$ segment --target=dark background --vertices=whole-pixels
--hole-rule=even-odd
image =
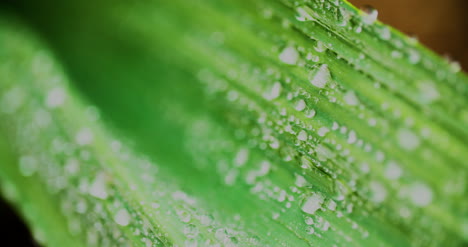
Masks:
[[[369,5],[375,8],[379,11],[379,20],[396,28],[409,35],[416,35],[421,42],[433,50],[442,55],[447,56],[455,60],[460,62],[464,71],[468,71],[468,0],[347,0],[358,7]]]
[[[468,71],[468,0],[348,0],[359,8],[368,5],[375,7],[379,12],[379,20],[396,28],[407,34],[417,36],[421,42],[438,53],[449,57],[461,63],[463,70]],[[2,246],[38,246],[34,242],[28,229],[12,208],[4,201],[0,199],[0,228],[2,231]],[[22,1],[9,0],[8,7],[14,10],[17,3]],[[0,0],[0,8],[4,8],[5,1]]]

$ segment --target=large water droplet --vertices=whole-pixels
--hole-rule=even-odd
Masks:
[[[314,214],[317,210],[321,208],[323,201],[324,203],[324,198],[321,194],[315,193],[313,194],[307,198],[305,200],[301,208],[302,211],[308,214]]]

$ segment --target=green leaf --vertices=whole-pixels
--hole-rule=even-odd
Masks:
[[[151,1],[127,3],[123,1],[75,1],[65,3],[53,0],[14,6],[19,19],[3,12],[0,27],[0,178],[3,195],[17,207],[41,244],[51,246],[429,246],[461,246],[468,241],[467,163],[468,153],[468,79],[456,63],[441,59],[413,40],[375,20],[377,12],[363,13],[343,1],[236,0],[226,1]]]

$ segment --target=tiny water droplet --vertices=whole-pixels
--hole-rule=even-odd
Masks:
[[[127,210],[125,209],[119,209],[114,217],[114,221],[118,224],[122,226],[127,226],[130,222],[130,216]]]

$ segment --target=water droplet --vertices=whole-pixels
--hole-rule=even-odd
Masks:
[[[347,143],[348,142],[350,144],[352,144],[356,142],[357,141],[357,137],[355,131],[350,131],[348,135]]]
[[[415,64],[417,64],[420,60],[420,55],[418,51],[412,49],[408,51],[409,59],[410,63]]]
[[[309,109],[311,110],[307,110],[306,113],[306,117],[308,118],[312,118],[316,115],[316,111],[313,109]]]
[[[66,93],[64,89],[60,88],[53,88],[53,89],[49,91],[46,100],[46,105],[50,108],[55,108],[59,107],[65,102],[66,98]]]
[[[199,231],[197,227],[193,224],[189,224],[184,227],[184,233],[187,238],[195,238],[199,233]]]
[[[296,9],[297,13],[296,19],[299,21],[310,21],[315,19],[308,13],[306,9],[308,7],[299,7]]]
[[[426,184],[420,183],[416,183],[411,186],[410,191],[410,199],[412,203],[416,206],[421,207],[429,205],[432,201],[433,195],[432,191]]]
[[[337,206],[336,202],[333,200],[329,200],[327,206],[328,209],[332,211],[335,211]]]
[[[313,225],[314,223],[314,221],[312,217],[308,216],[306,217],[305,218],[305,223],[308,225]]]
[[[190,213],[184,210],[180,210],[176,212],[178,216],[181,221],[187,223],[191,221],[191,217]]]
[[[33,175],[37,170],[38,164],[37,165],[37,160],[32,156],[22,156],[19,161],[19,167],[20,173],[24,176],[28,177]]]
[[[330,131],[329,128],[325,127],[320,127],[318,131],[318,135],[322,137],[324,136]]]
[[[307,182],[303,176],[296,174],[296,176],[295,185],[299,187],[303,187],[308,184],[307,183]]]
[[[391,33],[390,29],[386,26],[384,26],[379,30],[380,36],[383,40],[389,40],[391,37]]]
[[[99,173],[101,174],[98,174],[92,183],[89,188],[89,194],[97,198],[104,199],[106,199],[108,196],[107,190],[106,186],[105,175],[104,173]]]
[[[370,197],[372,201],[376,203],[380,203],[384,201],[386,199],[387,195],[387,191],[384,186],[380,183],[376,181],[372,181],[370,184],[370,190],[371,194]]]
[[[319,56],[313,55],[312,53],[308,53],[306,57],[306,59],[310,61],[317,62],[320,60]]]
[[[298,100],[296,105],[295,108],[297,111],[301,111],[305,109],[306,108],[306,104],[304,100],[303,99],[299,99],[301,100]]]
[[[425,103],[432,103],[432,102],[437,100],[440,98],[440,94],[436,87],[432,82],[422,81],[417,84],[418,90],[419,88],[420,95],[422,99]]]
[[[114,217],[114,221],[118,224],[122,226],[126,226],[129,225],[130,221],[130,216],[127,210],[125,209],[119,209]]]
[[[295,65],[297,62],[299,58],[299,54],[295,47],[291,46],[288,46],[280,53],[279,58],[282,62],[291,65]]]
[[[239,173],[238,170],[232,169],[227,173],[227,174],[224,179],[225,184],[229,186],[231,186],[235,184],[237,177]]]
[[[395,162],[393,161],[391,161],[387,163],[384,173],[386,178],[393,180],[400,178],[402,174],[402,170],[399,165]]]
[[[75,140],[78,145],[82,146],[87,145],[92,143],[94,138],[93,134],[89,128],[82,128],[76,135]]]
[[[309,76],[309,80],[311,84],[319,88],[324,88],[326,85],[331,79],[331,75],[327,65],[326,64],[322,64],[317,67],[310,72]]]
[[[297,136],[298,140],[302,141],[306,141],[308,137],[307,133],[303,130],[301,130],[298,134]]]
[[[273,149],[278,149],[280,146],[280,142],[275,138],[271,137],[269,146]]]
[[[271,88],[270,91],[264,94],[264,98],[268,100],[273,100],[279,97],[282,89],[282,87],[281,83],[277,82],[275,82]]]
[[[317,210],[321,208],[322,204],[324,201],[324,199],[322,195],[317,193],[315,193],[307,198],[306,198],[301,208],[302,211],[308,214],[314,214]]]
[[[245,148],[243,148],[239,150],[239,151],[236,155],[234,160],[234,164],[238,167],[242,166],[247,162],[249,154],[249,150]]]
[[[336,155],[336,153],[331,150],[326,146],[321,143],[322,144],[317,145],[316,150],[317,156],[320,161],[326,161],[326,160],[334,158]]]
[[[15,87],[7,91],[2,98],[0,105],[2,112],[9,114],[11,114],[17,111],[23,104],[26,97],[25,93],[22,89],[18,87]]]
[[[366,6],[363,8],[363,12],[366,13],[362,16],[362,20],[366,25],[370,25],[372,24],[377,20],[378,16],[378,11],[374,8],[370,6]]]
[[[316,51],[321,53],[322,52],[326,51],[327,49],[326,45],[322,42],[318,40],[317,40],[316,44],[314,48]]]
[[[363,26],[359,25],[353,30],[357,33],[361,33],[362,31],[362,27]]]
[[[258,176],[263,176],[269,173],[271,166],[270,162],[266,161],[263,161],[260,166],[260,168],[258,172],[257,173]]]
[[[34,119],[35,125],[36,123],[38,127],[46,127],[52,122],[52,118],[49,112],[43,109],[39,109],[35,112]]]
[[[417,148],[420,144],[420,141],[417,135],[416,135],[411,131],[407,129],[402,129],[398,130],[397,136],[399,144],[401,147],[407,150],[413,150]]]
[[[310,226],[309,226],[305,229],[307,230],[307,234],[314,234],[315,230],[314,227]]]
[[[356,95],[353,91],[349,91],[347,92],[346,92],[344,96],[344,100],[347,104],[351,106],[355,106],[359,104],[359,101]]]

